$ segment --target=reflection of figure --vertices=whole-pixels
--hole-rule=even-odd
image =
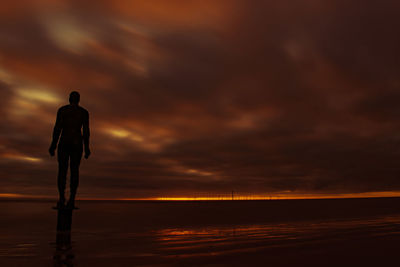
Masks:
[[[90,133],[89,128],[89,115],[88,111],[78,105],[80,98],[79,93],[74,91],[70,95],[69,100],[70,104],[62,107],[58,110],[56,122],[54,127],[52,143],[49,149],[50,156],[54,156],[60,134],[62,134],[58,145],[57,154],[59,167],[58,172],[58,180],[59,200],[57,204],[57,208],[63,208],[65,202],[65,198],[64,194],[65,190],[68,165],[70,165],[71,176],[70,183],[70,197],[66,207],[70,208],[74,208],[75,197],[79,181],[79,167],[82,155],[82,139],[85,149],[85,158],[87,159],[91,153],[89,147],[89,137]],[[82,135],[81,129],[83,129],[83,133]]]
[[[73,209],[60,208],[57,212],[57,223],[56,246],[56,250],[53,257],[54,261],[54,266],[73,266],[73,262],[74,256],[72,249],[71,242],[71,233],[72,215]]]

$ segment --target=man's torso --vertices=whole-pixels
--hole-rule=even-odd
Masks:
[[[83,108],[78,105],[67,105],[59,108],[61,123],[62,131],[60,140],[60,144],[76,144],[74,145],[82,144],[82,134],[81,130],[83,125],[84,120],[87,115],[87,111]]]

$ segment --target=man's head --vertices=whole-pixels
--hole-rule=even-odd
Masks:
[[[70,104],[78,104],[80,100],[80,94],[78,92],[74,91],[70,93],[69,100]]]

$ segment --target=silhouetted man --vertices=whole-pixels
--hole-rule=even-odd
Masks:
[[[68,167],[70,164],[70,197],[66,208],[75,208],[74,202],[79,182],[79,167],[83,151],[83,143],[85,148],[85,156],[86,160],[90,156],[89,141],[90,132],[89,127],[89,114],[87,110],[79,106],[80,96],[78,92],[74,91],[70,93],[69,100],[70,104],[59,108],[53,133],[53,137],[49,152],[51,156],[54,156],[56,147],[58,142],[57,156],[58,158],[58,180],[59,200],[57,203],[57,208],[63,208],[65,204],[65,195],[66,179]],[[61,138],[59,139],[61,133]]]

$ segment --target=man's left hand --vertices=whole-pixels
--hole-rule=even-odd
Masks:
[[[52,158],[55,154],[55,148],[51,147],[50,146],[49,151],[50,156],[52,156]]]

